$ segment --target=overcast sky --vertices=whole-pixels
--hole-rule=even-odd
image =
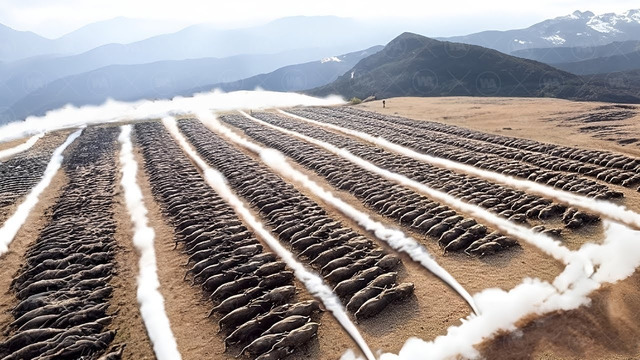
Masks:
[[[328,15],[372,19],[409,18],[422,20],[430,25],[426,27],[431,33],[426,36],[450,36],[491,29],[499,30],[526,27],[541,20],[571,13],[575,10],[591,10],[597,14],[609,12],[620,12],[640,7],[639,0],[614,0],[610,1],[596,0],[542,0],[524,1],[502,0],[424,0],[420,1],[398,0],[381,1],[341,0],[318,0],[314,1],[294,0],[188,0],[170,1],[148,0],[0,0],[0,23],[19,30],[29,30],[50,38],[57,37],[89,23],[121,16],[169,21],[183,25],[208,22],[224,27],[242,26],[261,23],[277,18],[298,15]]]

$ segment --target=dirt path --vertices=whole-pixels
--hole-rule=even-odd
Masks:
[[[0,151],[15,147],[25,142],[30,138],[28,137],[24,138],[16,139],[4,142],[0,142]]]

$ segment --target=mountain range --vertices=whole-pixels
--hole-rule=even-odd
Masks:
[[[212,85],[246,78],[255,74],[264,73],[275,70],[292,62],[303,62],[325,56],[325,51],[321,49],[308,49],[301,51],[292,51],[276,54],[239,55],[223,58],[210,58],[162,61],[145,64],[123,65],[110,65],[94,70],[64,77],[48,83],[16,100],[9,108],[12,118],[23,118],[29,115],[41,115],[46,111],[70,104],[78,106],[85,105],[98,105],[110,98],[123,101],[130,101],[148,98],[170,98],[179,94],[192,95],[197,87],[207,91],[212,89]],[[328,78],[323,84],[330,82],[333,78]]]
[[[631,41],[613,42],[605,45],[584,47],[559,47],[537,48],[525,49],[512,52],[511,55],[551,64],[567,63],[583,61],[619,55],[623,55],[635,52],[640,51],[640,40],[629,40]]]
[[[217,89],[227,92],[243,90],[252,90],[259,88],[264,90],[284,92],[295,92],[317,87],[327,84],[335,80],[358,63],[362,59],[378,52],[383,49],[383,46],[375,46],[368,49],[342,55],[323,58],[323,59],[310,62],[282,67],[270,73],[262,74],[232,82],[212,84],[191,89],[185,92],[185,95]]]
[[[556,68],[565,70],[580,75],[602,74],[606,73],[621,72],[640,69],[640,50],[632,52],[618,55],[601,57],[581,61],[564,63],[553,64]]]
[[[261,88],[277,91],[308,91],[314,94],[338,93],[348,97],[412,95],[419,96],[471,95],[476,96],[550,96],[576,99],[636,102],[638,94],[634,92],[640,80],[635,70],[640,70],[640,10],[630,10],[623,13],[595,15],[591,12],[579,12],[543,21],[524,29],[481,32],[464,36],[433,39],[410,33],[397,37],[406,28],[421,28],[412,22],[364,21],[332,16],[296,17],[283,18],[261,25],[235,29],[220,29],[208,23],[181,28],[179,24],[123,18],[117,18],[88,25],[57,39],[47,39],[30,32],[14,30],[0,25],[0,111],[3,119],[19,119],[70,103],[75,105],[98,104],[108,99],[132,100],[183,95],[218,88],[228,91]]]
[[[120,64],[116,62],[112,64],[96,54],[87,54],[55,58],[48,61],[41,59],[23,60],[17,63],[0,64],[0,107],[10,107],[18,101],[26,102],[47,92],[55,94],[61,99],[68,95],[67,101],[72,104],[78,101],[72,94],[84,92],[92,80],[84,81],[82,87],[74,90],[68,89],[69,84],[80,79],[113,78],[127,78],[144,68],[150,68],[142,72],[157,77],[178,74],[200,79],[189,84],[191,88],[202,85],[225,81],[233,81],[270,71],[291,64],[301,63],[334,55],[330,50],[318,48],[299,49],[273,54],[251,54],[220,58],[207,58],[180,60],[171,60],[137,64]],[[120,93],[110,92],[102,95],[119,98]],[[208,67],[192,66],[194,62],[200,64],[209,63]],[[35,103],[31,108],[35,110],[41,108]],[[184,87],[173,90],[185,90]],[[155,74],[152,70],[157,70]]]
[[[444,38],[440,40],[472,44],[494,49],[508,54],[522,49],[560,47],[590,47],[608,44],[617,41],[640,40],[640,9],[633,9],[620,14],[610,13],[597,15],[589,11],[576,11],[569,15],[543,21],[524,29],[501,31],[486,31],[468,35]]]
[[[0,63],[0,108],[8,108],[18,101],[58,80],[75,75],[85,74],[107,67],[106,72],[121,71],[120,78],[126,77],[128,67],[112,67],[112,65],[129,65],[152,64],[157,62],[200,59],[227,58],[234,56],[270,56],[264,66],[254,66],[254,72],[246,72],[246,63],[240,62],[235,69],[232,63],[225,67],[226,77],[207,76],[206,81],[233,81],[273,70],[280,67],[347,53],[385,43],[397,35],[397,30],[393,27],[362,25],[359,21],[331,16],[316,17],[295,17],[279,19],[263,25],[233,30],[220,30],[208,25],[195,25],[173,33],[156,36],[129,44],[107,44],[79,54],[62,56],[50,54]],[[12,31],[11,36],[6,37],[0,32],[0,39],[11,40],[14,35],[33,37],[34,47],[44,51],[48,45],[41,43],[47,40],[31,33]],[[82,38],[87,31],[97,28],[103,28],[105,24],[97,24],[77,31],[69,35]],[[30,40],[18,40],[26,47]],[[286,54],[276,62],[274,58],[280,54]],[[0,42],[0,47],[7,46],[8,42]],[[198,81],[193,87],[207,83]],[[172,63],[175,70],[180,63]],[[72,97],[67,100],[73,103],[76,99]],[[113,97],[118,98],[120,94],[112,93]],[[188,61],[182,64],[187,67]],[[195,72],[192,77],[199,75]]]
[[[629,84],[628,89],[611,89],[602,81],[590,82],[581,77],[555,68],[549,65],[535,61],[516,57],[478,46],[441,41],[410,33],[404,33],[392,41],[381,51],[362,60],[353,68],[332,83],[308,91],[310,95],[323,96],[336,93],[346,98],[356,97],[363,99],[370,96],[381,98],[404,96],[494,96],[517,97],[552,97],[581,100],[640,103],[640,86]]]
[[[56,39],[49,39],[28,31],[18,31],[4,25],[0,24],[0,61],[5,62],[10,62],[28,58],[49,55],[72,55],[88,51],[100,46],[114,43],[125,44],[142,40],[156,35],[179,30],[181,25],[165,21],[158,21],[143,19],[135,19],[123,17],[118,17],[113,19],[101,21],[89,24]]]

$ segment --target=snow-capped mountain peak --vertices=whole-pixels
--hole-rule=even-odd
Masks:
[[[334,62],[341,62],[343,61],[339,58],[335,56],[331,56],[333,57],[327,57],[322,59],[321,62],[321,63]]]
[[[618,22],[619,19],[613,14],[606,14],[601,16],[592,18],[587,22],[587,26],[601,33],[611,33],[620,32],[615,26]]]
[[[629,22],[633,22],[640,23],[640,9],[633,9],[628,11],[623,14],[629,21]]]
[[[492,48],[507,53],[530,48],[573,47],[590,47],[607,44],[618,41],[640,40],[640,9],[633,9],[620,13],[593,14],[593,12],[577,10],[570,14],[543,21],[527,28],[500,32],[471,34],[471,35],[448,38],[449,41],[468,43]]]
[[[563,18],[565,18],[576,19],[591,18],[596,15],[593,12],[589,11],[581,12],[580,10],[576,10],[570,15]]]

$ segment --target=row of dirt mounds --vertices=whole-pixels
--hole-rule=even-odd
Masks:
[[[562,120],[563,124],[570,126],[578,127],[579,132],[590,134],[594,137],[616,142],[622,145],[637,143],[640,139],[638,139],[637,134],[626,125],[623,121],[633,118],[639,114],[636,106],[628,105],[604,105],[576,116],[572,116]]]
[[[529,194],[471,176],[425,164],[409,157],[388,152],[371,144],[367,144],[337,133],[333,133],[303,122],[267,113],[256,113],[256,117],[267,122],[326,142],[348,151],[387,170],[397,173],[470,203],[482,207],[512,221],[534,227],[547,234],[561,238],[562,228],[552,228],[562,219],[567,229],[577,229],[599,222],[597,216],[580,212],[539,196]],[[338,171],[338,167],[355,173],[350,176],[343,176],[339,185],[346,184],[354,188],[350,191],[363,188],[355,179],[370,179],[373,175],[352,166],[349,162],[314,146],[286,136],[286,142],[278,141],[279,137],[285,136],[281,133],[256,124],[248,120],[236,117],[233,123],[247,131],[251,126],[251,137],[259,128],[261,132],[271,132],[271,139],[260,138],[263,142],[268,141],[268,145],[279,149],[300,162],[318,172],[327,172],[317,167],[319,161],[326,167],[333,167],[335,174],[331,180],[339,179],[345,170]],[[443,218],[427,211],[439,205],[430,205],[423,209],[419,209],[414,199],[408,201],[396,203],[396,207],[403,208],[398,213],[400,222],[435,237],[445,249],[451,243],[449,251],[466,249],[470,252],[482,254],[483,250],[475,250],[480,246],[501,236],[495,233],[477,239],[464,233],[460,228],[443,226],[441,221],[434,224],[434,219]],[[388,185],[377,190],[374,198],[369,198],[369,205],[374,207],[377,211],[382,210],[377,201],[389,202]],[[497,243],[503,246],[486,246],[488,252],[513,245],[513,240],[501,238]],[[313,153],[320,154],[321,159],[310,162],[305,157]],[[298,148],[287,145],[295,141],[299,143]],[[306,145],[306,151],[296,150]],[[420,225],[424,222],[430,227]]]
[[[330,121],[333,117],[348,127],[366,127],[373,134],[378,134],[386,138],[399,131],[403,137],[415,136],[429,141],[416,142],[404,141],[414,145],[416,149],[429,154],[427,146],[438,146],[433,143],[452,143],[450,150],[456,153],[463,149],[472,148],[474,152],[461,155],[448,155],[442,151],[432,154],[510,175],[524,178],[588,196],[599,196],[606,199],[619,197],[621,193],[593,183],[583,177],[591,177],[611,184],[632,187],[640,185],[640,160],[621,154],[599,150],[577,148],[538,142],[533,140],[496,135],[435,122],[414,120],[396,116],[384,115],[347,107],[315,109],[309,112],[304,109],[291,111],[302,116],[320,114],[314,116],[323,121]],[[497,164],[501,162],[503,169],[491,168],[491,163]],[[482,162],[478,163],[476,152],[483,154]],[[388,139],[395,142],[401,140],[397,133],[393,139]]]
[[[161,204],[165,215],[174,226],[176,246],[180,242],[187,267],[185,277],[202,289],[203,295],[212,302],[210,316],[218,322],[226,346],[231,346],[240,353],[272,359],[281,358],[306,345],[317,334],[318,326],[316,313],[321,309],[317,301],[295,301],[295,295],[299,291],[293,283],[293,274],[272,252],[267,252],[251,232],[243,225],[234,212],[204,181],[193,165],[160,123],[136,124],[135,131],[137,142],[141,147],[154,198]]]
[[[441,133],[427,134],[432,131],[400,123],[392,126],[382,122],[376,117],[383,116],[374,113],[370,116],[351,114],[347,111],[330,108],[326,108],[315,111],[310,111],[303,109],[292,110],[292,113],[315,120],[344,126],[366,132],[372,135],[381,136],[390,141],[426,154],[474,166],[483,169],[515,177],[527,179],[579,194],[600,199],[607,199],[621,197],[621,193],[612,190],[607,186],[578,175],[579,167],[574,166],[574,174],[567,174],[559,166],[554,170],[530,162],[541,158],[540,154],[530,154],[526,158],[524,153],[517,157],[514,150],[504,150],[503,154],[514,154],[514,156],[501,156],[493,149],[495,145],[485,142],[475,144],[462,136],[457,136],[445,142],[446,135]],[[473,145],[472,149],[468,148]]]
[[[67,133],[60,132],[47,135],[37,141],[35,145],[28,150],[0,163],[0,223],[5,221],[10,215],[15,204],[32,189],[41,178],[55,149],[65,141]]]
[[[0,272],[5,313],[0,318],[0,359],[152,359],[162,347],[147,335],[142,327],[149,324],[141,297],[144,262],[136,251],[138,233],[129,215],[143,215],[154,229],[159,287],[170,326],[183,359],[338,359],[349,347],[358,352],[358,335],[376,352],[398,352],[408,338],[417,337],[430,341],[447,333],[447,327],[460,325],[469,313],[468,302],[453,289],[456,282],[475,293],[494,286],[508,291],[532,276],[551,283],[566,266],[530,237],[540,238],[527,228],[555,237],[554,245],[565,250],[602,239],[606,221],[557,201],[485,179],[390,152],[377,143],[293,117],[253,111],[253,116],[222,114],[219,122],[185,119],[172,122],[146,121],[133,125],[134,154],[139,166],[137,178],[148,212],[129,214],[119,172],[118,126],[89,126],[66,148],[61,171],[28,218],[37,223],[26,224],[1,260],[13,270]],[[600,162],[576,157],[565,147],[491,135],[445,125],[376,114],[343,107],[290,109],[297,115],[387,138],[405,147],[491,171],[527,178],[580,194],[627,204],[639,198],[629,183],[637,173],[633,159],[599,151]],[[523,319],[521,333],[528,341],[519,340],[517,334],[503,334],[478,348],[488,358],[497,358],[513,344],[522,355],[551,323],[559,334],[565,325],[594,326],[589,335],[622,315],[617,309],[598,304],[584,321],[566,320],[562,312]],[[7,184],[19,184],[24,173],[36,179],[6,205],[7,216],[42,175],[35,161],[46,167],[52,152],[70,132],[45,134],[32,148],[5,161],[16,169],[0,174]],[[279,168],[281,155],[244,144],[236,135],[263,147],[279,150],[290,164]],[[444,276],[423,260],[428,256],[455,280],[446,284]],[[550,357],[569,353],[556,340]],[[306,279],[298,264],[316,272],[319,278]],[[621,353],[617,347],[597,352],[603,358]],[[344,305],[345,313],[336,312],[330,301]],[[583,341],[579,332],[566,331],[579,342]],[[508,223],[526,234],[509,231]],[[529,358],[540,358],[535,348]],[[322,286],[322,298],[313,298]],[[271,249],[275,240],[283,246]],[[329,193],[341,201],[332,202]],[[637,291],[628,285],[625,292]]]
[[[343,301],[347,308],[358,320],[375,316],[392,302],[407,299],[413,292],[415,286],[411,283],[397,284],[398,273],[394,271],[401,261],[397,256],[387,253],[370,240],[327,215],[320,206],[259,164],[241,152],[235,149],[194,119],[180,122],[180,128],[194,145],[198,152],[227,178],[231,186],[255,208],[281,241],[288,243],[293,252],[321,274],[326,282],[334,286],[334,291]]]
[[[250,137],[268,146],[279,150],[294,159],[300,164],[324,177],[334,187],[351,193],[374,211],[378,212],[394,221],[424,233],[437,241],[447,251],[466,251],[471,254],[485,255],[517,245],[516,241],[506,237],[497,232],[490,231],[488,227],[477,223],[473,218],[466,218],[448,207],[365,170],[354,166],[348,161],[303,141],[256,123],[242,116],[234,115],[224,115],[222,120],[241,129]],[[267,119],[277,124],[277,117],[266,113],[253,114],[261,119]],[[484,245],[493,241],[497,246]]]
[[[630,105],[605,105],[596,108],[590,112],[568,118],[564,121],[571,121],[579,123],[584,123],[586,124],[596,122],[612,122],[625,120],[634,117],[637,113],[637,107]]]
[[[108,328],[117,312],[110,304],[109,300],[113,291],[110,281],[115,272],[114,252],[116,248],[114,236],[116,226],[113,217],[113,202],[116,174],[115,156],[117,128],[89,128],[77,141],[70,155],[64,160],[63,167],[69,179],[56,204],[49,210],[50,221],[40,233],[34,244],[26,251],[24,264],[12,282],[11,289],[17,300],[17,304],[11,312],[14,319],[5,333],[6,337],[0,344],[0,359],[69,359],[74,358],[97,359],[106,352],[112,351],[105,357],[119,357],[124,345],[111,346],[117,331]]]

